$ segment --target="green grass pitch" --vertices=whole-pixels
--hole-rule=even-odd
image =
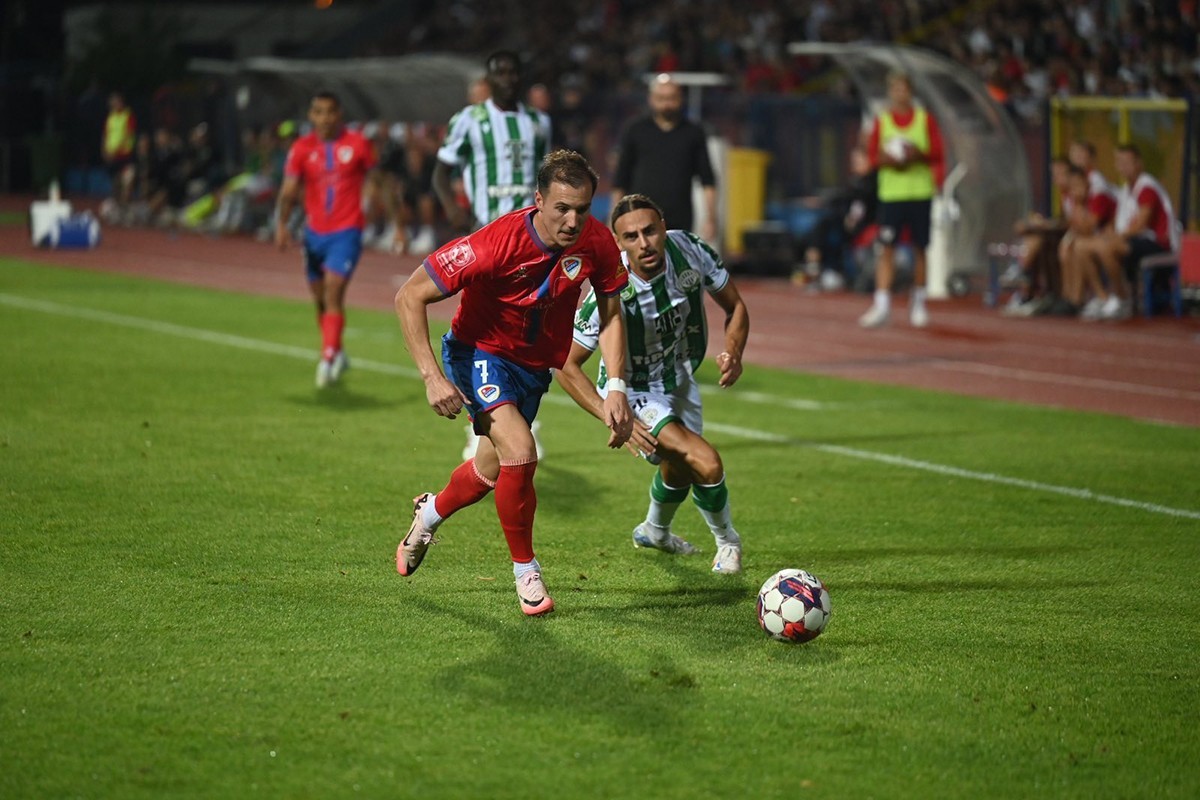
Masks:
[[[312,386],[317,333],[307,304],[0,260],[0,797],[268,797],[575,798],[968,797],[1194,797],[1200,794],[1200,493],[1195,489],[1199,430],[750,368],[736,389],[705,394],[709,435],[727,462],[735,522],[746,542],[744,577],[712,576],[707,557],[680,559],[632,549],[628,535],[643,513],[651,469],[624,453],[605,450],[605,431],[555,388],[544,402],[536,546],[559,610],[545,619],[525,619],[517,608],[506,550],[488,500],[453,518],[413,579],[397,576],[393,557],[417,491],[438,489],[458,460],[463,424],[434,417],[389,314],[352,310],[346,342],[355,363],[343,386],[319,394]],[[807,568],[829,584],[834,616],[822,637],[801,647],[772,642],[757,628],[753,603],[760,581],[782,567]],[[712,554],[712,541],[691,504],[680,509],[676,529]]]

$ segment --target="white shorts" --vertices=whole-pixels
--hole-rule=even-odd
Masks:
[[[694,380],[677,387],[672,393],[645,392],[630,388],[628,392],[628,400],[631,408],[637,417],[657,436],[664,426],[672,421],[678,421],[686,428],[698,435],[702,435],[703,431],[702,407],[699,386]],[[600,390],[602,396],[606,393]]]

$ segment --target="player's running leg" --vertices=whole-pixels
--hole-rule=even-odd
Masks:
[[[408,532],[397,548],[396,562],[398,573],[406,577],[411,576],[421,564],[429,545],[435,542],[434,534],[444,520],[457,511],[479,501],[495,488],[495,482],[481,473],[473,459],[462,463],[454,470],[446,486],[438,493],[423,493],[414,499],[413,519]]]
[[[553,611],[554,602],[547,592],[533,548],[533,526],[537,502],[533,479],[537,467],[536,448],[527,422],[514,404],[504,404],[480,415],[480,429],[486,433],[498,456],[499,468],[495,486],[496,508],[512,560],[517,593],[522,612],[531,617]]]

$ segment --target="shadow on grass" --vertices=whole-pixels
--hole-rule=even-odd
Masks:
[[[472,647],[470,654],[427,677],[433,689],[460,696],[481,710],[504,706],[520,716],[537,715],[554,724],[561,718],[572,719],[572,727],[600,724],[623,736],[634,736],[652,741],[678,727],[678,704],[687,701],[689,691],[699,686],[703,676],[692,674],[665,652],[635,654],[634,658],[644,665],[629,665],[630,658],[603,658],[571,644],[570,633],[555,624],[554,617],[522,620],[513,624],[476,615],[469,624],[491,638],[491,646]],[[421,613],[453,617],[456,623],[463,622],[454,609],[410,596],[407,604],[420,607]]]

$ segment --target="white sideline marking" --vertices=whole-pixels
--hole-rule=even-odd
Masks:
[[[751,428],[706,422],[707,429],[746,439],[799,446],[841,456],[989,483],[1004,485],[1188,519],[1200,520],[1200,511],[1174,508],[1080,489],[965,469],[898,456],[836,445],[814,443]],[[99,310],[82,308],[8,294],[0,293],[0,305],[79,319],[84,319],[259,352],[285,356],[308,361],[314,358],[314,349],[286,345],[214,331]],[[390,363],[354,358],[354,369],[419,379],[419,371]],[[546,400],[561,405],[574,405],[569,398],[552,394],[546,396]]]
[[[755,440],[776,443],[789,443],[827,453],[984,482],[1004,485],[1060,495],[1184,518],[1200,520],[1200,511],[1180,509],[1098,493],[1088,490],[1045,483],[995,474],[975,471],[898,456],[835,445],[814,443],[748,428],[705,422],[706,429]]]

